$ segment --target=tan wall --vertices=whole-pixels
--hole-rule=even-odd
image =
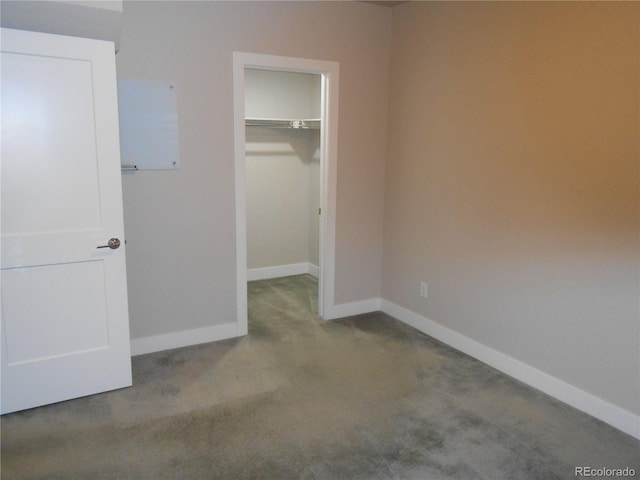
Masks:
[[[639,413],[639,179],[640,3],[499,3],[415,3],[394,7],[389,160],[387,165],[383,273],[383,297],[634,413]],[[429,283],[429,300],[418,298],[418,281]]]
[[[117,58],[118,77],[169,80],[175,85],[178,103],[181,165],[180,171],[144,171],[123,177],[131,330],[134,339],[236,321],[236,294],[232,66],[232,51],[239,51],[335,61],[340,62],[340,97],[336,264],[336,303],[342,303],[380,296],[384,175],[386,142],[391,23],[391,9],[357,2],[124,2],[122,41]]]

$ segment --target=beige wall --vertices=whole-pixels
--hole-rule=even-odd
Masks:
[[[265,127],[247,127],[246,133],[247,247],[247,268],[252,269],[302,263],[311,263],[318,267],[317,251],[312,259],[312,249],[311,236],[312,224],[319,224],[317,209],[311,213],[310,203],[318,204],[318,197],[312,200],[312,192],[317,193],[319,188],[311,184],[313,163],[312,156],[315,151],[311,142],[316,138],[310,130],[294,129],[276,129]],[[319,184],[319,176],[314,176]],[[317,225],[313,230],[318,231]]]
[[[131,329],[133,339],[236,321],[232,51],[239,51],[336,61],[340,63],[340,116],[339,121],[336,262],[336,303],[340,303],[380,296],[384,170],[386,144],[391,22],[391,9],[368,4],[348,2],[124,2],[122,41],[117,59],[118,77],[171,80],[176,88],[179,114],[181,169],[177,171],[145,171],[123,176]]]
[[[308,133],[310,133],[309,146],[310,144],[309,184],[309,204],[308,202],[309,233],[308,243],[309,251],[309,262],[315,266],[320,266],[319,257],[319,246],[320,224],[318,212],[320,207],[320,192],[321,180],[320,157],[320,130],[313,130]]]
[[[389,159],[387,164],[382,297],[636,414],[640,413],[639,384],[639,175],[640,5],[636,3],[451,3],[406,3],[394,8]],[[418,281],[429,283],[429,300],[418,298]]]

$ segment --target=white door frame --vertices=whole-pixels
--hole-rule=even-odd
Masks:
[[[239,52],[233,52],[234,127],[235,165],[236,254],[237,296],[237,313],[238,335],[246,335],[248,331],[247,300],[247,248],[246,193],[245,83],[245,68],[249,68],[317,74],[322,75],[321,100],[321,113],[320,206],[322,214],[320,215],[319,262],[320,272],[318,286],[318,313],[321,318],[329,318],[334,308],[335,280],[335,241],[337,162],[338,104],[338,86],[339,66],[337,62]]]

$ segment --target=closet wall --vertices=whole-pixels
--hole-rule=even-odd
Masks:
[[[319,219],[318,215],[320,178],[319,129],[276,128],[264,126],[246,126],[247,206],[247,259],[249,280],[307,272],[317,276],[319,260]],[[320,75],[247,69],[245,73],[245,118],[292,119],[318,119],[320,115],[320,86],[321,80]]]

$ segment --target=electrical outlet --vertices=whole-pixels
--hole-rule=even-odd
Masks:
[[[427,299],[428,297],[428,284],[425,282],[420,282],[420,287],[419,294],[421,298]]]

